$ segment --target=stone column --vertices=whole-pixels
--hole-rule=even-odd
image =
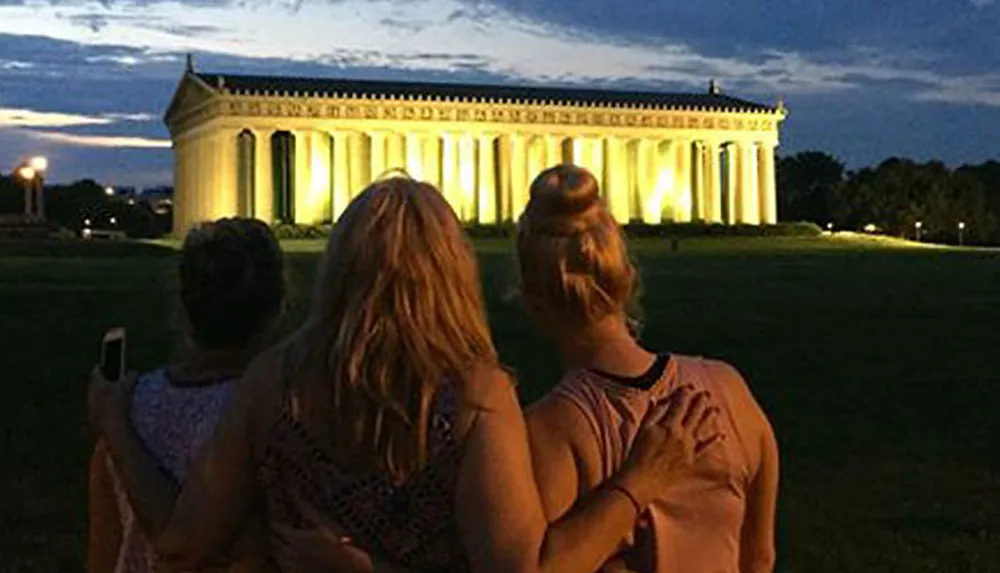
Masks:
[[[179,236],[179,230],[183,225],[184,217],[181,209],[183,202],[183,196],[182,183],[183,179],[182,144],[180,140],[175,139],[172,143],[173,164],[172,169],[173,173],[172,177],[173,181],[173,207],[171,235],[175,237]]]
[[[632,191],[630,187],[630,171],[632,167],[627,163],[626,141],[614,136],[610,136],[605,140],[606,188],[605,195],[609,210],[617,223],[624,224],[629,221],[630,213],[630,199]]]
[[[596,137],[582,137],[573,139],[573,162],[578,166],[586,169],[592,173],[601,186],[603,192],[604,170],[604,165],[605,161],[603,140]]]
[[[738,158],[737,148],[735,143],[730,142],[724,146],[726,179],[724,183],[726,199],[724,223],[732,225],[738,221],[737,216],[737,212],[738,198],[737,194],[739,173],[737,168]]]
[[[374,131],[367,133],[370,143],[370,182],[380,177],[388,168],[387,143],[387,133]]]
[[[405,159],[403,166],[408,174],[413,178],[420,181],[427,181],[428,177],[425,173],[423,155],[423,134],[412,132],[407,132],[404,136],[403,155]]]
[[[515,222],[524,211],[530,196],[530,178],[528,170],[528,141],[525,135],[514,133],[511,137],[510,173],[511,189],[511,217]]]
[[[237,183],[238,163],[238,143],[239,131],[234,129],[220,129],[216,139],[218,179],[216,186],[212,193],[214,200],[213,218],[230,217],[238,214],[243,215],[239,211],[240,202]]]
[[[387,145],[387,169],[406,169],[407,165],[406,154],[406,144],[404,135],[396,132],[390,132],[386,135]]]
[[[272,131],[258,129],[253,131],[255,144],[254,149],[254,211],[253,216],[269,224],[275,220],[273,211],[274,195]]]
[[[713,142],[707,142],[705,148],[705,198],[704,203],[706,207],[705,221],[713,223],[722,223],[722,203],[720,161],[720,151],[718,145]]]
[[[442,138],[442,147],[441,151],[442,157],[442,181],[441,190],[446,200],[460,219],[461,217],[461,189],[459,167],[459,151],[458,136],[453,133],[443,133]]]
[[[333,187],[331,198],[331,221],[337,221],[351,200],[351,164],[349,155],[350,145],[350,135],[340,130],[329,135],[332,139],[333,159],[332,171]]]
[[[758,179],[757,152],[755,144],[751,142],[740,142],[739,147],[739,223],[757,225],[760,221],[760,209],[758,201]]]
[[[663,196],[663,189],[658,186],[656,168],[657,142],[649,139],[644,138],[638,140],[636,154],[638,194],[640,201],[641,220],[647,224],[660,224],[662,216]]]
[[[512,209],[511,156],[512,146],[510,136],[506,135],[497,138],[495,146],[496,152],[495,158],[496,164],[494,170],[496,180],[496,223],[504,223],[512,221]]]
[[[528,181],[528,187],[541,172],[546,169],[547,165],[545,136],[539,135],[530,135],[525,136],[528,155],[527,159]]]
[[[479,165],[477,153],[477,136],[468,132],[459,134],[458,149],[458,162],[459,176],[458,180],[460,192],[459,201],[459,208],[455,210],[462,222],[470,223],[478,221],[477,205],[477,194],[478,184],[477,173]]]
[[[564,159],[563,148],[563,143],[566,137],[559,135],[544,135],[545,147],[545,166],[542,170],[563,163]]]
[[[332,137],[328,132],[313,131],[311,139],[310,174],[310,200],[311,210],[309,221],[313,223],[328,222],[332,220],[332,192],[333,184],[332,161]]]
[[[478,137],[478,170],[477,193],[477,220],[480,225],[493,225],[497,223],[497,199],[498,187],[496,179],[495,135],[483,134]]]
[[[39,172],[33,180],[32,185],[36,193],[35,210],[36,218],[41,221],[46,221],[45,210],[45,188],[44,173]]]
[[[690,140],[681,139],[673,141],[674,155],[674,175],[675,195],[673,217],[674,222],[687,222],[698,216],[697,211],[699,207],[694,182],[694,178],[701,174],[693,172],[697,156],[693,150],[693,145]]]
[[[759,180],[758,185],[760,200],[760,223],[765,224],[776,224],[778,219],[777,214],[776,181],[774,158],[774,146],[770,144],[759,143],[757,147],[758,173]]]
[[[366,134],[358,132],[348,134],[348,161],[350,165],[350,180],[349,195],[352,199],[363,191],[372,181],[372,163],[371,140]]]
[[[441,138],[436,134],[432,134],[422,138],[422,169],[425,179],[434,185],[440,190],[443,190],[442,157],[442,151]]]

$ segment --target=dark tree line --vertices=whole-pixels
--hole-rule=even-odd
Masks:
[[[957,243],[960,237],[968,244],[1000,244],[1000,162],[990,161],[977,165],[965,165],[951,170],[939,161],[918,162],[899,158],[890,158],[875,166],[848,172],[841,161],[825,152],[807,151],[779,159],[777,169],[779,216],[783,221],[811,221],[823,226],[832,223],[836,228],[861,231],[873,226],[881,233],[913,238],[919,233],[921,239],[944,243]]]
[[[87,179],[66,185],[46,185],[44,190],[46,219],[54,226],[78,232],[85,226],[95,229],[113,229],[122,230],[132,237],[156,237],[170,231],[170,219],[154,212],[148,203],[141,201],[129,201],[125,198],[106,195],[105,188],[92,180]],[[24,208],[24,189],[17,180],[0,175],[0,213],[22,213]]]

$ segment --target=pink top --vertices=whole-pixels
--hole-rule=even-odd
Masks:
[[[750,482],[759,464],[759,449],[747,447],[760,433],[759,415],[743,379],[725,363],[698,358],[672,355],[662,376],[647,390],[628,386],[587,370],[577,370],[566,375],[552,394],[576,405],[591,428],[602,458],[597,463],[598,483],[613,476],[624,462],[647,409],[657,398],[665,396],[683,382],[693,385],[696,390],[710,390],[721,412],[716,418],[719,429],[726,434],[726,440],[712,448],[698,463],[693,476],[663,492],[638,525],[631,545],[622,547],[628,566],[637,571],[700,573],[739,573],[741,529]]]

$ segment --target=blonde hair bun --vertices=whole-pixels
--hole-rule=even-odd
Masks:
[[[524,220],[532,233],[560,237],[573,237],[599,224],[602,204],[599,185],[596,179],[587,169],[571,164],[561,164],[544,170],[535,178],[530,187],[530,201],[525,214]]]

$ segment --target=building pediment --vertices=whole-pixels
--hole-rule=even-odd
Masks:
[[[170,131],[174,133],[174,128],[186,118],[195,113],[209,103],[217,93],[194,73],[185,73],[178,85],[164,115],[164,121]]]

